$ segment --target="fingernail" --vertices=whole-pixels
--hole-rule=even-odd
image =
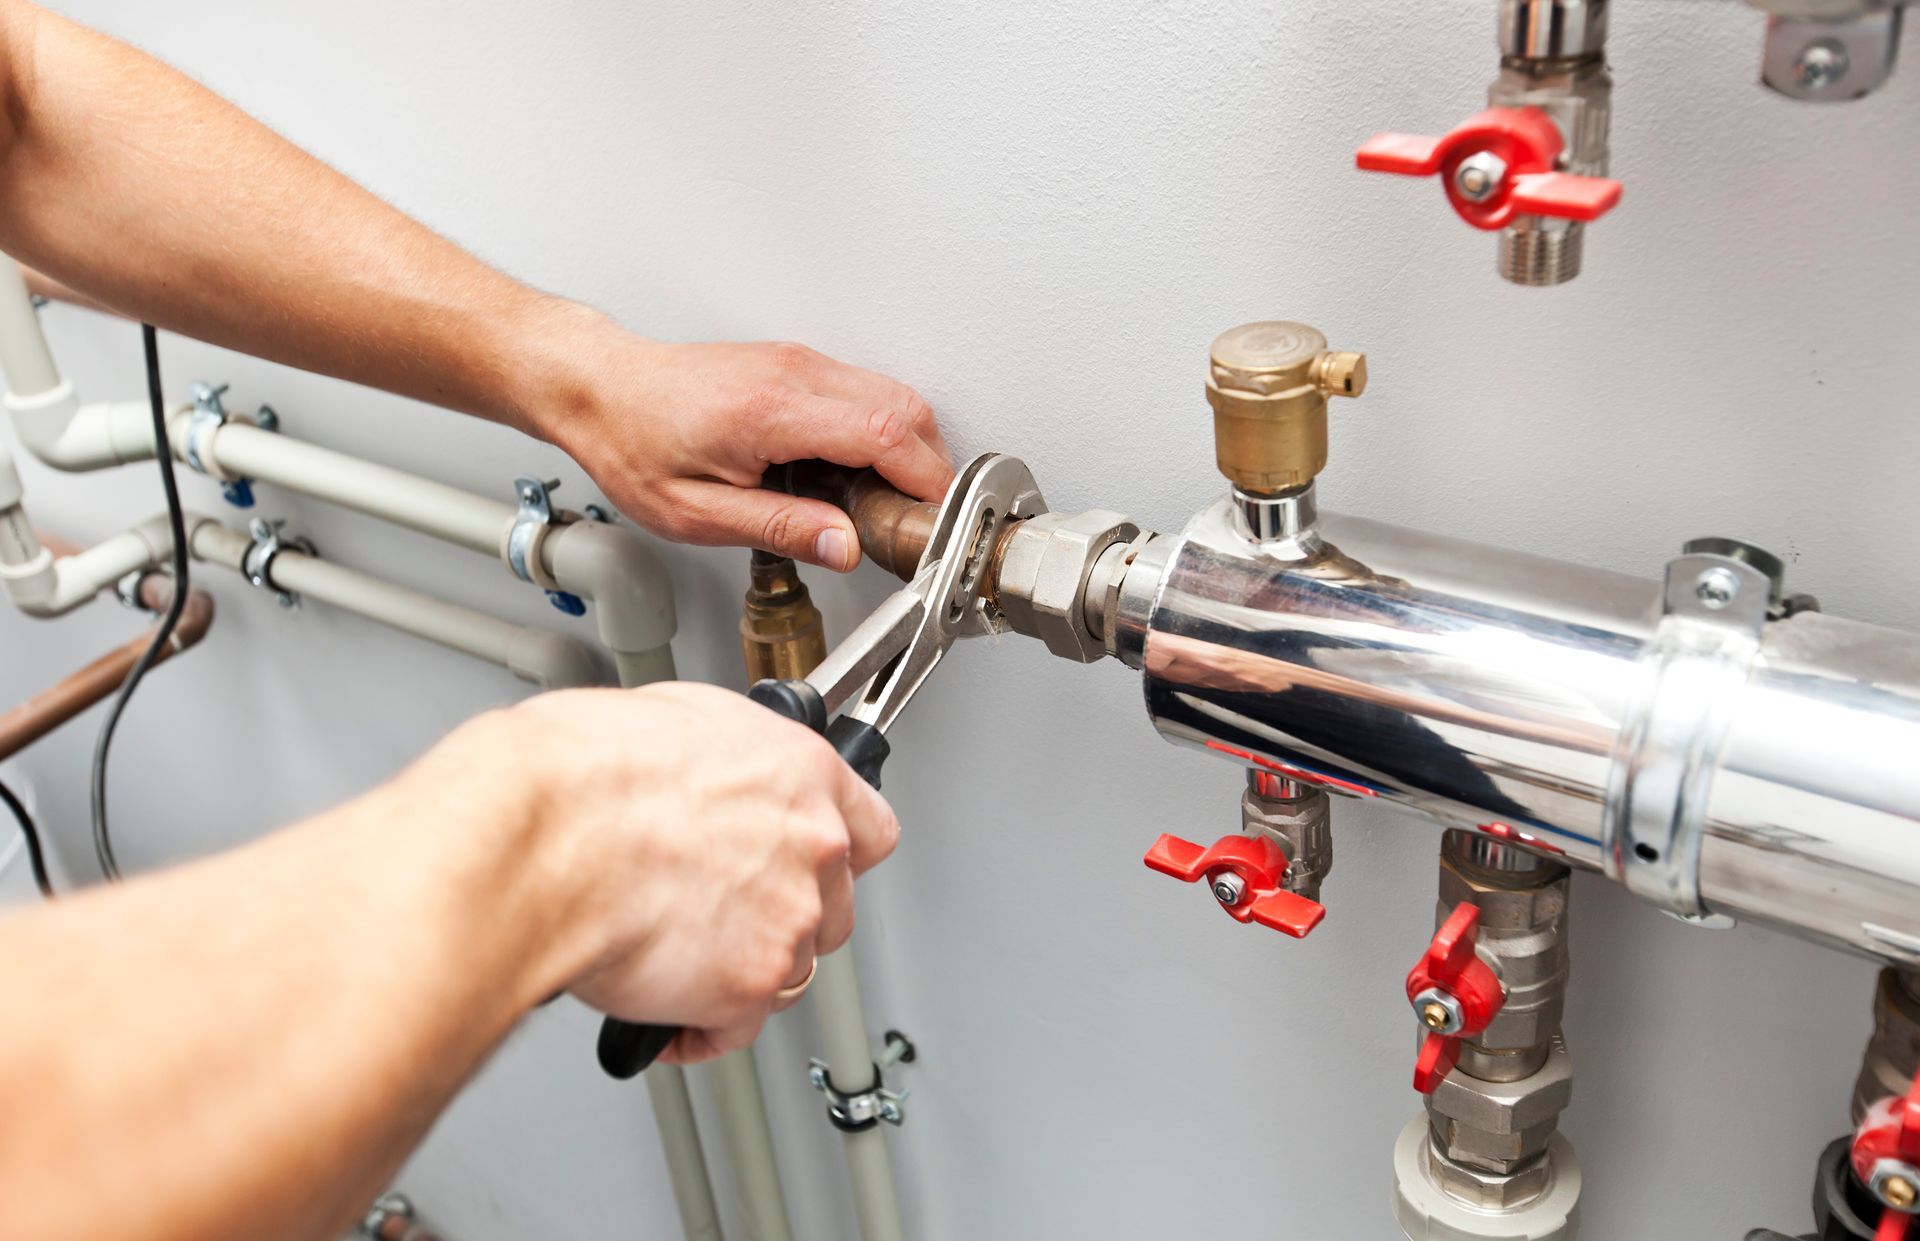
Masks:
[[[846,531],[838,527],[831,527],[824,530],[817,536],[814,547],[814,558],[818,563],[837,570],[844,571],[850,568],[850,540]]]

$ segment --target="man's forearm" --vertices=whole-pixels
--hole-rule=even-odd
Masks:
[[[439,753],[379,792],[301,827],[222,857],[0,919],[0,994],[12,998],[0,1025],[0,1098],[7,1100],[0,1150],[0,1239],[96,1237],[133,1241],[215,1241],[332,1236],[371,1200],[457,1088],[533,1002],[565,984],[586,953],[555,920],[566,897],[517,800],[475,776],[456,754]]]
[[[510,279],[398,212],[200,86],[138,51],[18,0],[0,2],[0,243],[0,248],[103,304],[200,339],[533,430],[529,396],[536,382],[565,388],[568,351],[598,316]]]

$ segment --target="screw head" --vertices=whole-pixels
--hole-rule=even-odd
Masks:
[[[1454,187],[1461,196],[1471,202],[1484,202],[1495,194],[1503,182],[1508,170],[1507,162],[1490,152],[1480,152],[1462,161],[1454,172]]]
[[[1237,905],[1245,895],[1246,883],[1238,874],[1228,871],[1218,875],[1210,881],[1210,888],[1216,900],[1221,904],[1229,907]]]
[[[1832,39],[1822,39],[1809,44],[1803,48],[1796,59],[1793,71],[1796,82],[1805,89],[1818,91],[1828,89],[1845,77],[1851,61],[1844,45]]]
[[[1701,574],[1696,583],[1696,595],[1708,608],[1716,610],[1724,608],[1734,601],[1739,589],[1739,582],[1732,572],[1724,568],[1712,568]]]
[[[1874,1197],[1891,1210],[1913,1215],[1920,1206],[1920,1171],[1903,1160],[1892,1157],[1881,1157],[1874,1162],[1867,1179],[1867,1187]]]
[[[1411,1002],[1417,1018],[1423,1028],[1434,1033],[1449,1035],[1459,1032],[1464,1026],[1464,1013],[1457,999],[1437,986],[1432,986],[1411,997]]]

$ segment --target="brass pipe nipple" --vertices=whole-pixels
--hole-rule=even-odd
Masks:
[[[751,578],[740,629],[749,682],[764,679],[792,679],[802,677],[826,658],[824,622],[792,560],[756,550],[752,555]]]
[[[1206,395],[1214,413],[1217,464],[1236,489],[1255,495],[1281,495],[1304,489],[1325,466],[1328,455],[1327,401],[1330,396],[1359,397],[1368,383],[1365,354],[1328,350],[1326,337],[1314,327],[1284,320],[1246,324],[1224,333],[1212,343]]]

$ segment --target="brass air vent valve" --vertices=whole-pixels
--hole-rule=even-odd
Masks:
[[[1207,398],[1213,409],[1218,467],[1236,489],[1254,496],[1284,495],[1305,489],[1326,464],[1328,454],[1327,397],[1358,397],[1368,381],[1364,354],[1328,350],[1326,337],[1314,327],[1292,322],[1272,321],[1242,325],[1222,334],[1212,343]]]

